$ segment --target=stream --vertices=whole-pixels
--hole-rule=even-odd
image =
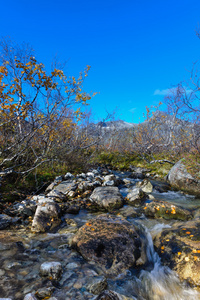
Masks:
[[[71,249],[69,244],[76,231],[76,226],[80,227],[85,224],[88,220],[93,218],[100,214],[81,209],[78,215],[67,214],[63,217],[70,220],[70,225],[66,226],[61,226],[56,232],[35,234],[22,225],[15,229],[5,229],[0,231],[0,299],[5,298],[13,300],[23,300],[28,293],[32,293],[46,286],[53,289],[53,293],[50,299],[64,300],[77,299],[96,299],[97,295],[92,294],[87,287],[89,283],[94,276],[103,276],[102,270],[92,262],[86,260],[77,252]],[[147,251],[148,265],[143,269],[137,269],[131,268],[113,279],[107,278],[108,285],[107,289],[118,293],[127,297],[122,299],[153,300],[193,300],[200,299],[200,293],[196,290],[185,283],[181,283],[176,273],[166,266],[162,265],[159,255],[155,252],[152,238],[159,232],[166,228],[170,228],[175,221],[174,220],[154,219],[147,218],[143,215],[135,218],[131,217],[126,217],[130,223],[136,222],[143,227],[148,243]],[[162,193],[154,190],[152,194],[157,199],[175,204],[191,210],[200,208],[200,199],[195,199],[194,196],[184,194],[180,192],[170,191]],[[41,264],[47,261],[49,262],[53,261],[60,262],[63,268],[63,273],[59,282],[48,282],[40,276],[39,272]],[[122,178],[126,178],[132,183],[129,187],[121,186],[120,191],[125,198],[128,191],[138,180],[127,178],[128,174],[118,173]],[[130,207],[126,204],[126,210]]]

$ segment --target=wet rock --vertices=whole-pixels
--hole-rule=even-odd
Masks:
[[[85,225],[80,228],[72,240],[71,246],[79,251],[83,257],[87,260],[97,263],[100,267],[107,275],[114,276],[122,272],[132,266],[137,264],[137,263],[142,256],[143,263],[145,263],[146,257],[145,250],[143,246],[143,242],[140,238],[137,228],[125,220],[121,218],[105,214],[104,214],[88,221]]]
[[[13,218],[5,214],[0,214],[0,230],[8,228],[9,226],[16,223],[19,219],[17,218]]]
[[[168,192],[171,188],[169,184],[170,183],[158,181],[153,181],[152,179],[153,188],[159,192],[162,193]]]
[[[42,288],[38,289],[36,293],[34,294],[38,297],[36,298],[42,299],[47,298],[45,299],[49,299],[50,295],[51,296],[55,289],[54,287],[49,287],[47,288]]]
[[[80,210],[80,207],[79,206],[74,204],[71,204],[66,208],[65,213],[74,214],[78,214]]]
[[[38,300],[35,296],[34,294],[31,293],[27,294],[24,298],[24,300]]]
[[[132,191],[128,193],[126,199],[128,203],[129,204],[133,206],[141,206],[145,201],[148,197],[146,194],[141,188],[135,187],[135,188],[131,190]]]
[[[39,200],[38,204],[34,217],[31,230],[35,232],[45,232],[59,225],[61,221],[59,217],[59,207],[54,201],[47,198],[42,198],[44,199]]]
[[[129,217],[133,217],[134,218],[139,216],[140,214],[140,212],[133,207],[131,206],[127,206],[127,205],[125,206],[120,209],[119,210],[117,215],[119,214],[125,218]]]
[[[105,290],[108,284],[107,285],[107,281],[106,278],[102,276],[97,276],[99,277],[93,277],[90,281],[87,286],[88,291],[93,294],[98,295],[103,291]]]
[[[130,298],[123,295],[117,293],[113,291],[107,290],[103,292],[96,298],[94,299],[97,300],[135,300],[133,299],[137,300],[134,298]]]
[[[142,182],[138,182],[136,183],[136,187],[139,187],[143,192],[147,193],[151,193],[153,190],[153,186],[149,180],[148,179],[144,179]]]
[[[58,280],[59,280],[62,274],[62,266],[60,262],[44,262],[40,267],[40,275],[43,277],[47,277],[51,279]]]
[[[174,224],[172,228],[163,230],[162,232],[157,235],[154,241],[155,248],[161,258],[163,264],[168,266],[177,273],[182,281],[185,280],[191,285],[196,285],[194,286],[200,287],[200,222],[196,222],[196,220],[191,220],[193,221],[188,221],[183,224],[178,223]]]
[[[123,199],[121,194],[118,188],[116,187],[99,187],[95,188],[89,199],[90,199],[91,203],[93,204],[100,209],[108,211],[110,211],[114,209],[119,208],[123,206]]]
[[[187,210],[179,207],[170,203],[163,201],[153,201],[151,202],[146,204],[146,205],[143,209],[144,214],[148,217],[155,218],[162,218],[167,219],[188,220],[193,218],[193,215]]]
[[[173,188],[181,189],[190,193],[200,195],[200,181],[197,181],[192,175],[188,173],[184,164],[182,160],[180,160],[174,165],[170,171],[167,176],[167,180]]]

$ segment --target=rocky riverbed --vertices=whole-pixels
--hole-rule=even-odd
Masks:
[[[166,300],[200,299],[200,198],[171,190],[169,183],[156,181],[150,177],[145,170],[138,169],[133,172],[115,172],[100,168],[74,176],[70,173],[57,177],[43,194],[32,196],[20,202],[0,206],[0,299],[23,300],[45,299],[56,300],[82,299],[105,300],[109,299]]]

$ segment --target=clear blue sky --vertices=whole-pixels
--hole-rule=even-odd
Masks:
[[[92,67],[84,86],[87,91],[99,92],[91,102],[91,107],[96,118],[104,118],[107,111],[112,112],[117,106],[117,114],[119,118],[129,122],[137,122],[141,118],[146,106],[156,105],[162,99],[166,89],[189,77],[188,71],[192,69],[192,63],[200,59],[200,40],[196,37],[195,33],[200,23],[200,0],[92,0],[33,0],[6,0],[1,2],[0,33],[1,37],[9,36],[18,43],[27,42],[34,48],[38,59],[48,66],[56,54],[60,61],[67,61],[68,75],[76,75],[88,65]]]

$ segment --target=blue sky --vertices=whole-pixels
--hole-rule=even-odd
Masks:
[[[55,1],[49,0],[37,0],[33,1],[17,0],[1,0],[0,37],[9,36],[18,43],[27,42],[35,49],[36,57],[47,66],[50,66],[52,60],[56,55],[58,60],[67,62],[67,74],[76,75],[88,65],[92,66],[84,86],[85,90],[99,93],[91,101],[91,106],[95,119],[103,119],[106,115],[106,111],[111,112],[117,108],[117,117],[129,122],[143,121],[143,114],[146,106],[156,105],[161,101],[166,90],[179,82],[189,78],[189,72],[192,68],[192,64],[200,59],[200,41],[196,36],[195,31],[200,25],[200,0],[194,0],[119,0],[84,0],[59,0]]]

